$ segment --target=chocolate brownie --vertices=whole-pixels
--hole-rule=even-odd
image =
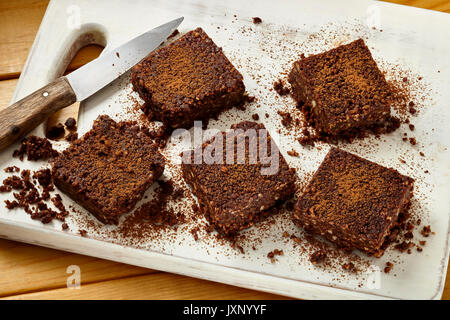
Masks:
[[[290,168],[262,124],[251,122],[242,122],[231,127],[231,131],[219,133],[212,139],[195,150],[183,152],[182,170],[184,179],[190,186],[208,220],[221,234],[232,235],[242,229],[250,227],[257,221],[270,214],[270,209],[279,203],[292,197],[295,190],[295,170]],[[206,160],[209,153],[215,157],[216,162]],[[195,156],[202,153],[204,158],[196,162]],[[259,152],[260,147],[265,150]],[[271,166],[269,158],[273,161]],[[268,148],[263,148],[265,143]]]
[[[349,249],[356,248],[378,257],[382,255],[388,243],[393,240],[394,232],[400,221],[406,214],[412,194],[414,180],[393,169],[384,167],[355,155],[333,147],[326,156],[322,163],[296,204],[293,213],[293,219],[296,224],[313,233],[319,234],[342,247]]]
[[[146,103],[142,108],[144,112],[152,118],[161,121],[169,127],[175,128],[182,127],[188,128],[192,126],[194,120],[206,120],[217,115],[224,110],[242,103],[244,99],[245,88],[242,76],[223,53],[201,28],[197,28],[165,47],[153,52],[138,64],[132,68],[132,85]]]
[[[390,120],[390,105],[392,98],[392,92],[384,76],[379,69],[363,39],[359,39],[350,43],[322,53],[303,58],[295,62],[288,78],[292,86],[292,94],[305,113],[309,123],[316,129],[319,134],[335,137],[355,136],[355,133],[369,129],[387,126]]]
[[[74,142],[52,162],[52,173],[54,182],[57,187],[89,211],[104,223],[110,223],[117,224],[120,215],[131,211],[147,189],[160,177],[164,169],[165,160],[144,130],[133,122],[116,122],[104,115],[97,118],[91,130],[82,137]]]

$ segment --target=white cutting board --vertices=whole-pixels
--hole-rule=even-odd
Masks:
[[[431,224],[435,235],[429,238],[423,252],[402,256],[395,267],[395,275],[381,272],[341,277],[311,266],[307,258],[289,244],[283,242],[280,235],[283,230],[294,231],[293,225],[274,226],[273,236],[266,237],[255,251],[248,250],[245,256],[238,253],[230,254],[225,246],[218,245],[211,249],[203,241],[194,242],[191,234],[177,234],[179,241],[155,244],[150,241],[140,248],[133,248],[117,239],[108,239],[88,230],[89,238],[79,237],[76,220],[69,220],[70,232],[62,232],[59,221],[44,226],[19,210],[9,211],[0,205],[0,236],[6,238],[136,265],[299,298],[374,298],[439,299],[442,294],[448,260],[449,217],[450,207],[449,200],[450,82],[449,37],[450,15],[441,13],[384,3],[357,1],[284,1],[276,3],[272,0],[249,1],[233,0],[216,2],[205,0],[155,1],[136,0],[124,1],[52,0],[49,5],[12,99],[16,101],[59,76],[79,48],[89,43],[100,43],[110,50],[135,36],[181,15],[186,17],[179,30],[184,33],[200,25],[236,64],[243,74],[248,91],[256,96],[261,107],[249,106],[245,112],[233,110],[210,124],[211,128],[226,129],[232,122],[251,119],[251,114],[258,112],[269,131],[275,136],[280,120],[269,100],[275,100],[276,94],[264,88],[264,82],[269,88],[282,68],[292,57],[268,55],[268,51],[276,52],[283,44],[277,42],[284,29],[291,42],[304,42],[310,34],[331,22],[338,25],[351,21],[367,25],[361,30],[370,36],[367,42],[375,57],[404,64],[421,74],[433,89],[433,100],[414,121],[416,128],[414,135],[423,146],[425,159],[412,152],[407,161],[421,162],[432,174],[425,175],[399,163],[398,156],[406,154],[412,148],[409,144],[401,142],[402,129],[385,137],[386,141],[368,150],[363,149],[369,140],[359,141],[342,147],[416,178],[416,192],[427,197],[418,199],[425,213],[425,224]],[[82,103],[79,121],[79,134],[88,131],[98,114],[126,115],[124,104],[131,104],[126,97],[130,90],[128,74]],[[281,134],[278,141],[281,149],[291,166],[313,172],[329,148],[323,144],[321,150],[303,148],[288,135]],[[36,169],[43,166],[44,162],[21,162],[10,157],[17,144],[0,154],[0,168],[16,165],[22,168]],[[365,258],[380,271],[395,254],[391,249],[381,259]],[[267,253],[276,248],[283,249],[285,253],[274,265],[266,258]],[[260,66],[260,74],[273,76],[264,78],[259,83],[253,80],[251,73],[255,71],[255,63]],[[286,152],[294,147],[300,154],[299,158],[287,157]],[[166,155],[176,154],[187,146],[170,147]],[[250,20],[255,16],[262,17],[263,24],[255,27]],[[43,126],[39,126],[32,134],[43,136]],[[358,38],[358,32],[349,30],[349,39]],[[241,33],[242,28],[253,28],[251,35]],[[0,201],[11,198],[12,194],[0,194]],[[59,149],[67,147],[63,141],[54,144]],[[71,200],[64,196],[65,205],[72,204]],[[373,24],[384,32],[372,31]],[[4,179],[7,174],[1,171],[0,178]],[[269,120],[263,117],[266,112],[270,114]],[[377,284],[369,285],[374,278]]]

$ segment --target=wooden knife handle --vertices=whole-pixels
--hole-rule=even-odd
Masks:
[[[17,140],[23,137],[29,132],[58,110],[68,106],[76,102],[76,96],[72,88],[65,77],[61,77],[6,108],[0,111],[0,152]]]

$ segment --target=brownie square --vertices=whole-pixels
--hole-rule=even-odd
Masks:
[[[52,173],[55,185],[61,190],[89,211],[102,222],[108,224],[117,224],[120,215],[131,211],[147,189],[160,177],[164,169],[165,160],[150,138],[146,135],[146,131],[134,122],[116,122],[104,115],[97,118],[91,130],[81,138],[75,141],[52,162]]]
[[[182,171],[184,179],[191,188],[208,220],[221,234],[232,235],[241,230],[250,227],[257,221],[271,213],[269,209],[293,196],[295,189],[295,170],[290,168],[262,124],[251,122],[242,122],[231,126],[232,131],[219,133],[212,139],[193,151],[187,151],[183,153]],[[196,164],[194,160],[196,152],[204,153],[213,146],[217,146],[212,153],[224,162],[222,164],[207,162],[204,158]],[[275,170],[263,171],[271,166],[268,161],[264,160],[265,155],[274,155],[273,159],[276,166]],[[256,151],[263,143],[267,143],[267,153]],[[226,137],[231,133],[235,135],[234,140]],[[251,138],[247,133],[255,133]],[[228,139],[230,148],[226,147]],[[260,138],[267,136],[267,140]],[[256,150],[251,146],[257,146]],[[227,161],[227,157],[232,161]]]
[[[373,127],[383,127],[390,118],[390,106],[392,99],[392,93],[390,87],[372,57],[371,53],[361,38],[350,43],[322,53],[303,58],[295,62],[288,78],[292,86],[292,95],[302,108],[309,122],[321,135],[349,137],[353,136],[357,133]]]
[[[402,216],[405,217],[412,194],[414,180],[401,174],[395,170],[361,158],[355,155],[336,148],[331,149],[296,204],[293,213],[293,219],[296,224],[313,233],[319,234],[342,247],[350,249],[356,248],[378,257],[382,255],[387,245],[395,234],[390,234],[398,225]]]
[[[153,52],[138,64],[132,68],[132,83],[134,88],[145,102],[142,110],[153,119],[161,121],[169,127],[176,128],[181,127],[188,128],[192,126],[194,120],[202,120],[206,121],[210,118],[217,116],[220,112],[243,102],[245,89],[242,76],[223,53],[201,28],[197,28],[165,47]]]

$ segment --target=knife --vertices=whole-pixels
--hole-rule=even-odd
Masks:
[[[129,41],[118,48],[110,51],[66,76],[60,77],[38,90],[0,111],[0,151],[4,149],[25,135],[57,111],[78,101],[84,100],[126,72],[165,41],[183,21],[182,17],[155,28]]]

